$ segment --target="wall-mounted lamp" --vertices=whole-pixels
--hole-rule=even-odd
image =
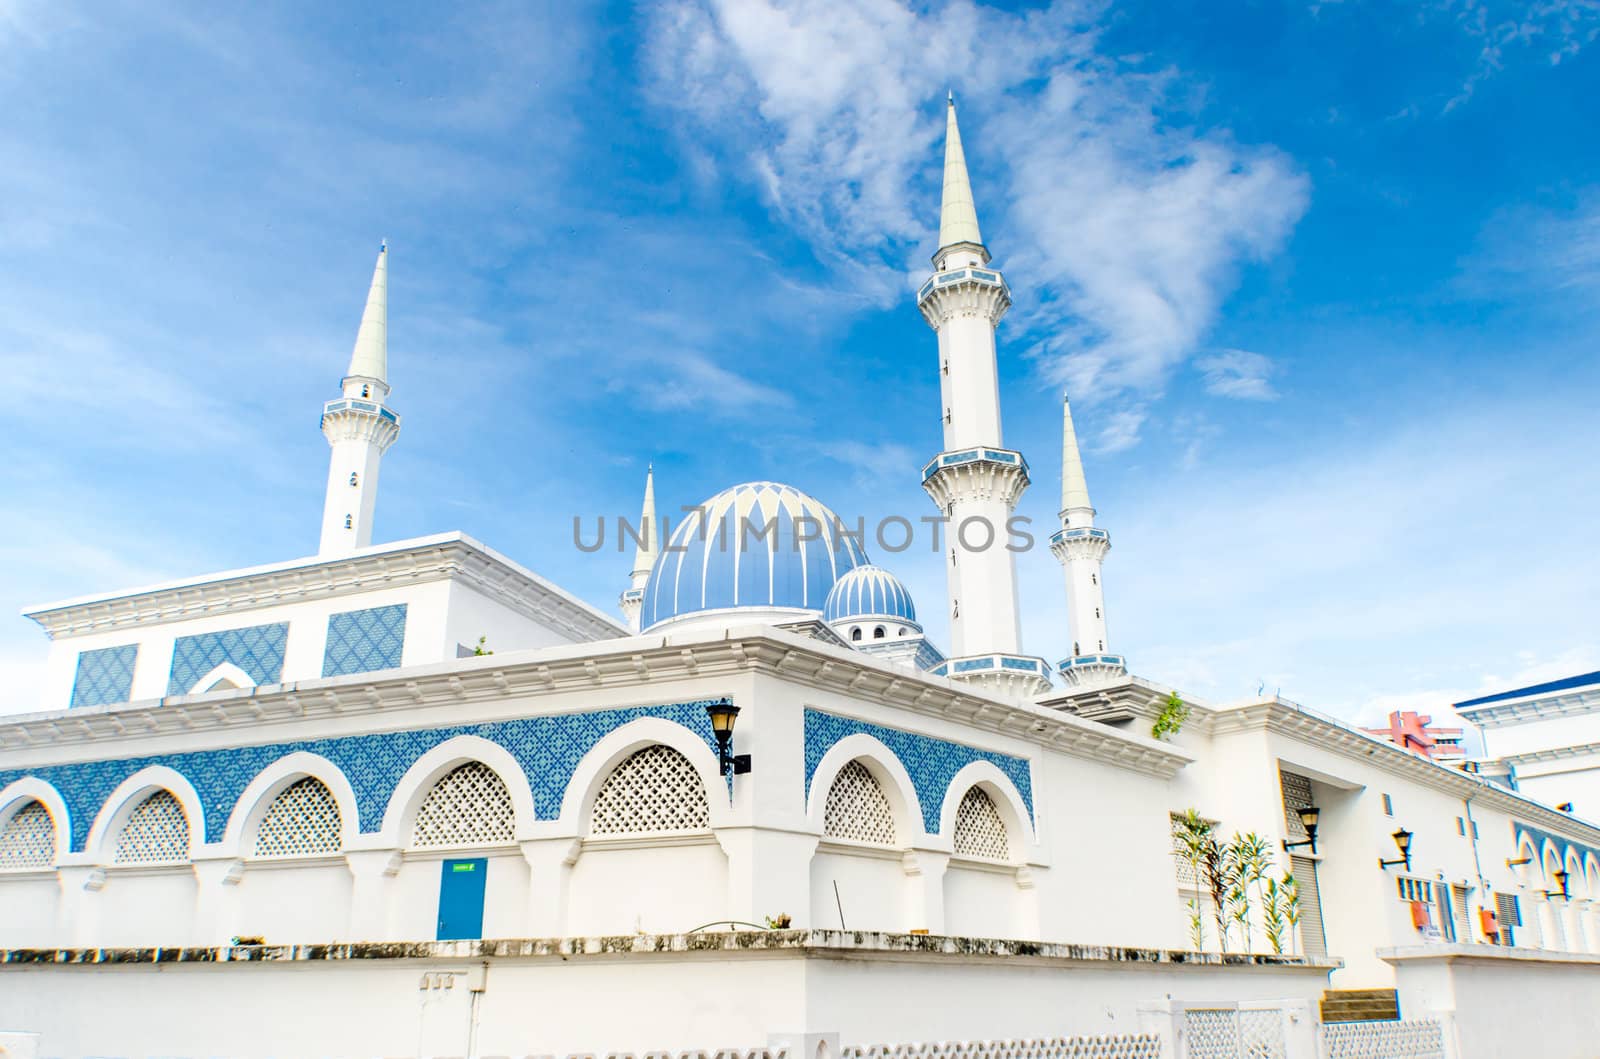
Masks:
[[[737,775],[748,774],[751,770],[751,755],[733,755],[729,753],[732,736],[739,708],[730,703],[720,702],[706,707],[718,746],[719,758],[719,771],[724,775],[731,773]]]
[[[1307,839],[1291,843],[1285,840],[1282,845],[1286,851],[1295,848],[1308,845],[1312,854],[1317,854],[1316,838],[1319,821],[1320,811],[1315,805],[1297,809],[1297,813],[1307,835]]]
[[[1566,870],[1558,870],[1552,874],[1559,886],[1559,890],[1545,891],[1544,896],[1548,898],[1560,897],[1565,900],[1570,900],[1570,895],[1568,890],[1569,874]]]
[[[1395,865],[1403,865],[1407,871],[1411,871],[1411,862],[1410,851],[1413,833],[1401,827],[1392,836],[1401,854],[1400,859],[1387,860],[1380,858],[1380,869]]]
[[[1533,858],[1530,855],[1515,859],[1506,859],[1506,867],[1511,868],[1527,865],[1532,862]]]

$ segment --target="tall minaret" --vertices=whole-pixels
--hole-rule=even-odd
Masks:
[[[318,555],[340,555],[370,545],[381,456],[399,435],[400,418],[383,403],[390,391],[387,381],[387,244],[381,245],[348,371],[342,382],[343,397],[324,404],[321,427],[332,449]]]
[[[1090,500],[1069,402],[1064,396],[1060,530],[1051,537],[1051,549],[1065,572],[1072,645],[1072,653],[1058,664],[1062,677],[1075,686],[1097,685],[1126,675],[1125,658],[1107,652],[1107,627],[1101,573],[1102,563],[1111,546],[1108,532],[1094,526],[1095,511]]]
[[[630,577],[630,587],[621,594],[619,605],[629,625],[634,631],[638,632],[645,587],[658,554],[658,531],[653,484],[653,464],[648,468],[644,497],[639,525],[635,559]]]
[[[952,96],[948,104],[939,248],[933,258],[934,274],[918,292],[918,307],[938,338],[944,450],[923,468],[923,486],[948,521],[944,526],[952,657],[933,671],[1021,696],[1047,690],[1049,667],[1040,659],[1021,655],[1014,555],[1008,548],[1008,519],[1029,481],[1026,461],[1019,452],[1003,449],[994,330],[1012,302],[1002,274],[986,267],[991,257],[981,238]]]

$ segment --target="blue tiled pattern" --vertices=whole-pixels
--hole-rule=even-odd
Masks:
[[[257,685],[276,684],[281,678],[288,627],[286,622],[179,637],[176,641],[167,695],[190,694],[198,681],[218,665],[228,662],[246,673]]]
[[[0,789],[26,775],[51,783],[66,801],[71,817],[73,851],[83,850],[93,820],[112,791],[127,778],[147,766],[167,766],[182,774],[196,787],[203,805],[206,842],[218,841],[243,790],[263,769],[287,754],[303,750],[326,758],[341,769],[355,791],[362,833],[379,831],[383,815],[397,783],[416,760],[430,749],[458,735],[476,735],[496,743],[513,755],[530,778],[537,818],[556,819],[570,778],[582,756],[610,731],[640,717],[660,717],[692,729],[714,751],[716,746],[706,711],[707,700],[680,704],[620,709],[457,726],[44,767],[32,770],[0,771]]]
[[[407,609],[405,603],[330,615],[328,625],[322,675],[327,677],[397,668],[400,664],[405,630]]]
[[[82,651],[78,657],[75,681],[70,702],[71,707],[102,705],[129,701],[133,676],[138,650],[137,643],[122,646]]]
[[[858,733],[868,734],[882,742],[896,755],[911,777],[922,811],[926,828],[930,834],[938,833],[942,806],[952,779],[964,767],[974,761],[987,761],[999,768],[1015,785],[1031,817],[1033,813],[1030,766],[1027,760],[913,733],[808,709],[804,717],[807,799],[816,769],[823,757],[833,745],[848,736]]]

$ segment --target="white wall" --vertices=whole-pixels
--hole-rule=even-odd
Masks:
[[[96,944],[108,947],[178,946],[195,943],[194,914],[197,885],[193,869],[186,865],[174,867],[109,869],[103,889],[96,895]]]
[[[341,856],[331,863],[251,862],[238,881],[236,910],[222,932],[229,935],[260,936],[272,944],[307,943],[354,940],[349,931],[352,877]]]
[[[952,935],[1001,938],[1024,938],[1031,932],[1023,907],[1024,895],[1018,886],[1015,869],[979,864],[975,862],[952,861],[944,875],[945,933]]]
[[[693,845],[653,844],[630,848],[587,842],[570,875],[568,933],[583,935],[651,933],[683,933],[731,913],[728,897],[728,861],[716,840],[709,836]]]

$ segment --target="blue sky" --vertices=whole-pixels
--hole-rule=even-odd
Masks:
[[[379,238],[391,240],[391,398],[406,427],[385,461],[377,527],[382,540],[461,528],[608,609],[623,584],[630,558],[575,550],[572,518],[635,512],[649,460],[663,505],[696,503],[732,482],[770,477],[795,483],[849,517],[931,514],[917,470],[939,445],[935,346],[912,301],[935,241],[944,91],[957,92],[980,220],[1017,301],[1000,334],[1007,442],[1030,455],[1035,477],[1021,511],[1047,526],[1057,504],[1059,392],[1071,389],[1095,502],[1116,543],[1105,572],[1112,643],[1141,675],[1217,701],[1268,690],[1354,718],[1597,667],[1600,327],[1600,146],[1593,134],[1600,13],[1591,2],[1054,3],[1021,6],[678,0],[656,4],[264,5],[223,15],[210,5],[98,4],[92,14],[39,0],[0,0],[0,546],[0,610],[314,551],[327,458],[315,416],[343,372]],[[1070,645],[1059,571],[1043,550],[1020,557],[1026,648],[1054,660]],[[18,616],[0,619],[0,709],[32,708],[44,635]],[[908,582],[932,631],[942,635],[943,569],[930,553],[879,556]]]

